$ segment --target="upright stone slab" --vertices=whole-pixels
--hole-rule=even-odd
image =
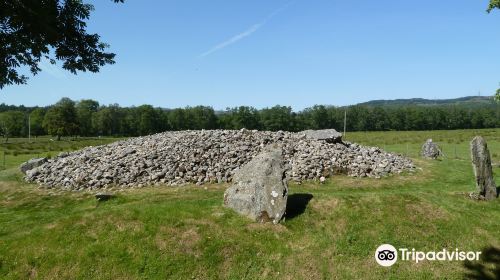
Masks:
[[[477,190],[477,194],[479,198],[487,200],[491,200],[498,197],[497,188],[493,178],[492,168],[490,154],[488,149],[487,144],[483,137],[477,135],[471,142],[471,155],[473,167],[475,175]]]
[[[249,218],[261,223],[268,222],[272,222],[276,224],[281,220],[285,212],[286,208],[288,193],[288,189],[285,176],[285,166],[281,148],[277,146],[273,145],[255,157],[248,163],[242,167],[234,174],[233,179],[234,184],[225,191],[224,198],[224,205]]]
[[[432,141],[432,139],[427,139],[423,146],[422,145],[421,153],[422,157],[430,159],[437,159],[438,157],[443,155],[442,151],[441,150],[437,144]]]

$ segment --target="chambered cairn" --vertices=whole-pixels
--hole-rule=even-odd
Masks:
[[[493,176],[491,160],[489,151],[486,142],[484,138],[480,136],[475,136],[470,144],[471,152],[472,163],[476,181],[477,192],[471,193],[471,197],[476,199],[485,200],[492,200],[498,197],[498,190],[495,183]]]
[[[98,191],[112,187],[128,188],[152,185],[168,185],[172,186],[186,184],[231,183],[235,173],[239,168],[248,163],[269,145],[278,144],[282,147],[284,160],[290,167],[286,174],[290,179],[299,183],[305,180],[316,180],[337,174],[344,174],[355,177],[371,177],[378,178],[403,172],[416,170],[411,160],[401,155],[386,152],[376,147],[366,147],[341,140],[341,134],[333,130],[300,132],[296,133],[279,131],[275,132],[241,129],[243,130],[207,130],[167,132],[119,141],[106,145],[91,147],[68,153],[63,153],[56,157],[24,166],[25,180],[49,188],[60,188],[66,190],[89,190]]]
[[[235,172],[232,186],[227,189],[224,194],[224,205],[253,220],[261,223],[270,222],[277,224],[282,218],[285,213],[287,203],[288,191],[285,165],[282,149],[278,144],[273,144],[265,148],[265,150]]]

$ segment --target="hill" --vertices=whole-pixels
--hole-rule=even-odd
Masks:
[[[495,106],[496,104],[492,96],[469,96],[465,97],[451,99],[430,99],[416,98],[406,99],[384,100],[375,100],[357,104],[359,105],[372,106],[448,106],[452,105],[465,106],[475,106],[473,107],[482,106]]]

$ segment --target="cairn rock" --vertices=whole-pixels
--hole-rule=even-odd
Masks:
[[[309,139],[317,140],[320,141],[324,141],[328,143],[342,143],[342,134],[334,129],[325,129],[321,130],[307,130],[300,132],[303,134]]]
[[[431,140],[433,139],[429,139],[428,138],[422,147],[421,152],[422,157],[430,159],[437,159],[438,157],[443,155],[442,151],[438,145]]]
[[[39,168],[37,167],[35,167],[35,168],[27,170],[25,174],[28,179],[28,177],[30,178],[38,175],[39,174],[40,174]]]
[[[476,181],[477,193],[476,193],[479,199],[490,200],[494,199],[498,197],[498,192],[493,176],[491,161],[489,150],[486,142],[484,138],[480,136],[475,136],[470,144],[471,152],[472,163]]]
[[[47,158],[33,158],[26,162],[22,164],[21,163],[20,170],[23,174],[26,174],[27,172],[28,171],[36,168],[42,165],[47,162]]]
[[[282,218],[285,212],[286,208],[288,193],[288,189],[286,181],[285,166],[281,148],[276,145],[272,146],[254,158],[247,164],[240,168],[234,175],[234,184],[224,192],[224,205],[247,217],[261,223],[270,222],[277,224]]]
[[[100,146],[88,147],[50,159],[35,171],[25,175],[24,180],[49,188],[58,188],[66,190],[99,190],[109,186],[128,188],[140,186],[163,185],[176,186],[188,184],[231,183],[236,170],[246,164],[262,151],[264,147],[274,144],[282,145],[284,161],[292,167],[286,172],[290,179],[298,183],[307,180],[317,180],[341,173],[353,177],[367,177],[378,178],[394,174],[415,170],[414,164],[409,158],[374,147],[367,147],[345,141],[335,144],[308,138],[303,134],[283,131],[231,130],[195,130],[193,131],[170,131],[142,137],[131,138]]]

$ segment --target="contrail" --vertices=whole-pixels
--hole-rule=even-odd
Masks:
[[[67,76],[64,71],[63,71],[58,67],[52,64],[51,64],[49,60],[43,57],[38,65],[42,70],[43,72],[47,73],[52,76],[59,79],[66,78]]]
[[[199,55],[199,59],[205,57],[226,47],[235,43],[251,35],[257,31],[267,23],[268,21],[288,7],[293,1],[290,1],[281,7],[277,9],[270,14],[262,21],[253,25],[245,31],[240,33],[221,43],[216,45],[209,50]]]

